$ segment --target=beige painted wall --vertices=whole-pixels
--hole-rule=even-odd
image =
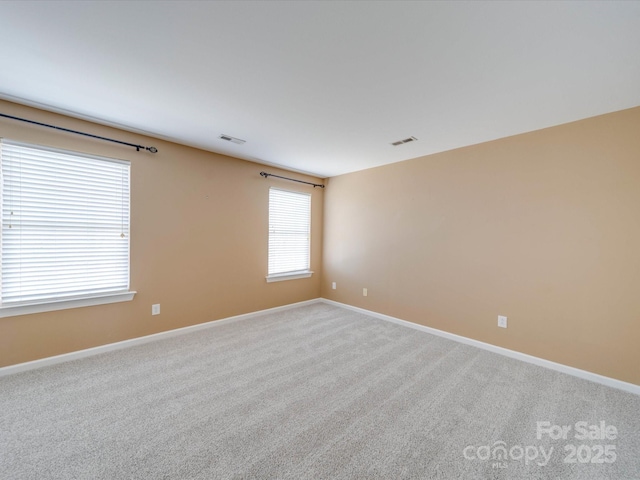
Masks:
[[[6,102],[0,100],[0,112],[134,143],[157,146],[158,154],[138,153],[134,149],[0,118],[0,137],[117,158],[131,160],[131,289],[138,292],[132,302],[5,318],[0,318],[0,366],[4,366],[272,307],[319,297],[322,247],[323,190],[276,179],[259,177],[259,171],[264,170],[316,182],[320,179],[295,174],[237,159],[138,135]],[[268,189],[270,185],[312,193],[312,269],[317,272],[312,278],[266,284],[268,223]],[[161,316],[151,316],[152,303],[161,303]]]
[[[329,180],[325,195],[323,297],[357,306],[640,385],[640,107],[569,124],[333,178]],[[508,330],[496,327],[498,314],[508,316]],[[362,297],[362,287],[368,288],[368,297]],[[337,282],[337,290],[331,290],[331,281]]]

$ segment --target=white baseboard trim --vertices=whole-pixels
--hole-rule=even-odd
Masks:
[[[320,302],[320,298],[304,301],[226,318],[180,328],[99,346],[27,362],[6,366],[0,368],[0,377],[40,368],[118,350],[148,343],[155,341],[185,334],[241,320],[258,317],[264,315]]]
[[[418,324],[380,313],[323,298],[309,300],[272,308],[180,328],[136,338],[90,348],[4,367],[0,367],[0,377],[79,359],[144,344],[221,325],[316,303],[321,302],[361,313],[372,317],[391,322],[495,353],[573,376],[634,394],[640,396],[640,386],[558,363],[476,340]]]
[[[640,395],[640,386],[583,370],[519,352],[440,330],[434,328],[421,325],[376,312],[327,299],[321,298],[322,302],[368,315],[372,317],[388,321],[425,332],[461,343],[469,345],[508,357],[546,368],[600,384],[628,392],[636,395]]]

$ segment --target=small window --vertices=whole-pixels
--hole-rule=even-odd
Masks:
[[[18,314],[88,305],[59,306],[61,302],[99,296],[111,298],[94,304],[130,300],[135,292],[129,292],[129,262],[130,164],[126,161],[109,159],[9,141],[3,139],[0,146],[2,208],[0,305],[4,311],[14,306],[57,303],[57,307],[13,313]],[[116,300],[114,294],[124,293],[132,295]]]
[[[310,272],[310,247],[311,195],[278,189],[272,187],[269,191],[269,234],[268,257],[268,271],[267,282],[309,277],[314,272]]]

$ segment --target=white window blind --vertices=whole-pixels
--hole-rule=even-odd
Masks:
[[[0,145],[0,157],[2,178],[1,283],[1,302],[3,306],[80,298],[106,293],[127,291],[129,287],[129,238],[130,164],[126,161],[109,159],[14,142],[3,139]]]
[[[269,191],[269,236],[268,259],[268,274],[273,275],[308,271],[310,267],[310,243],[311,195],[277,189],[272,187]]]

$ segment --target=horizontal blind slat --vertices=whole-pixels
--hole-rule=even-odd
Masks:
[[[268,256],[268,275],[308,270],[310,266],[310,214],[311,196],[307,194],[282,190],[270,187],[269,194],[269,233]]]
[[[0,141],[0,158],[2,173],[2,258],[1,303],[36,301],[128,290],[129,280],[130,162],[121,160],[110,159],[4,140]]]

